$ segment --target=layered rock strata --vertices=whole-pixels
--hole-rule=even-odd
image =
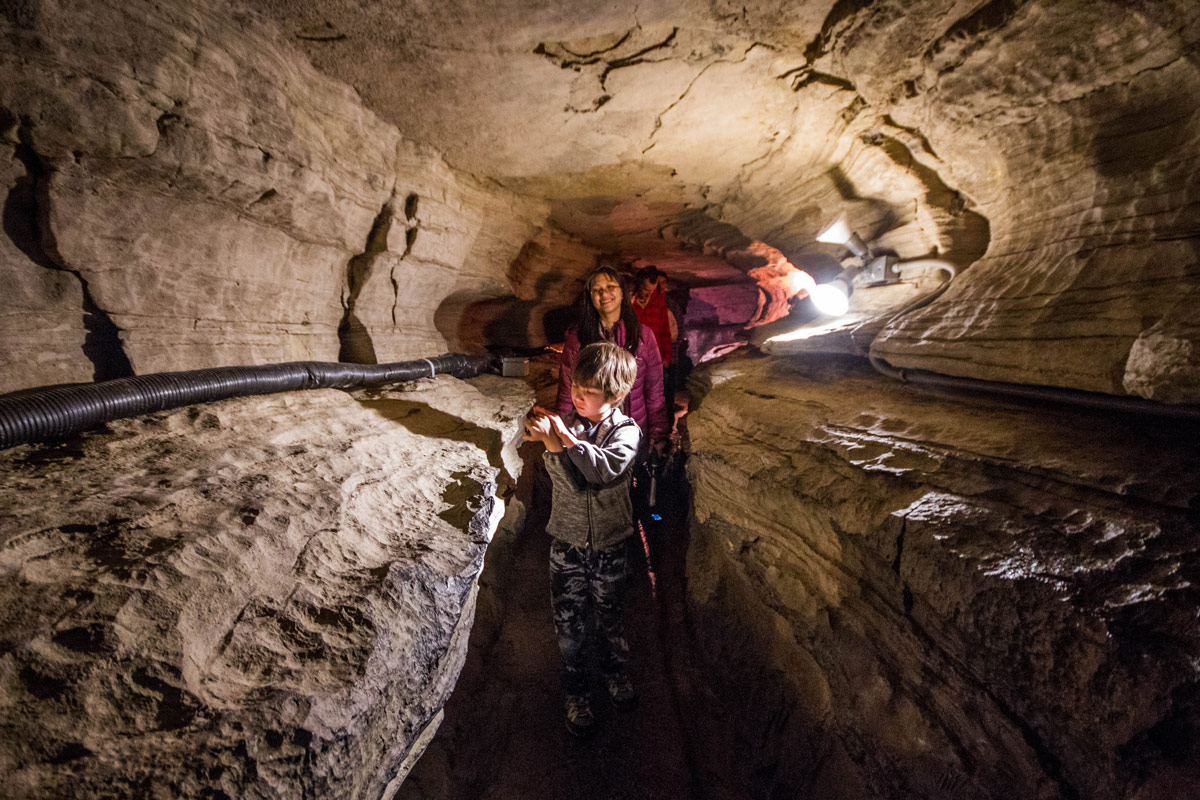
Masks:
[[[372,4],[334,3],[321,12],[331,35],[312,35],[312,10],[283,0],[253,0],[295,36],[319,68],[356,86],[373,109],[413,138],[436,143],[455,162],[535,194],[609,203],[623,214],[623,230],[664,231],[699,211],[779,250],[798,266],[805,254],[843,252],[814,242],[817,230],[841,212],[872,245],[911,258],[936,255],[968,270],[937,303],[886,326],[873,351],[897,364],[970,377],[1050,385],[1192,403],[1200,401],[1196,328],[1189,315],[1200,285],[1195,167],[1200,138],[1199,9],[1188,0],[1155,0],[1134,6],[1114,0],[903,0],[728,3],[692,0],[655,4],[626,0],[597,6],[458,0],[446,8],[386,0]],[[608,169],[622,176],[615,190],[595,178]]]
[[[390,794],[433,733],[464,658],[484,550],[504,510],[499,494],[515,481],[517,424],[532,399],[524,383],[487,376],[465,382],[444,376],[389,390],[348,393],[329,390],[226,401],[124,421],[66,444],[18,448],[5,453],[0,541],[0,793],[6,797],[375,797]]]
[[[223,2],[121,3],[92,0],[83,4],[23,3],[0,17],[0,184],[5,192],[0,272],[7,294],[0,322],[0,391],[134,373],[304,359],[382,362],[440,353],[457,346],[440,332],[434,318],[443,299],[459,291],[511,293],[506,267],[545,225],[550,205],[522,198],[449,167],[435,151],[406,139],[367,109],[349,86],[319,74],[272,24]]]
[[[990,242],[986,254],[937,302],[888,326],[872,349],[898,366],[914,366],[968,376],[1136,395],[1171,402],[1200,402],[1200,370],[1190,312],[1200,292],[1200,199],[1195,180],[1195,161],[1200,143],[1200,69],[1197,65],[1200,11],[1193,3],[1154,3],[1135,11],[1121,4],[1072,2],[988,3],[899,69],[878,63],[859,77],[860,90],[870,97],[900,97],[889,111],[898,125],[924,133],[929,148],[913,148],[914,157],[959,188],[990,223]],[[857,33],[888,47],[896,31],[884,16],[870,15]],[[863,63],[848,38],[833,48],[844,68]],[[1073,47],[1084,30],[1090,46]]]
[[[985,400],[938,398],[876,376],[857,362],[804,362],[758,356],[709,365],[691,385],[700,405],[689,417],[694,514],[688,569],[689,597],[699,644],[722,697],[741,714],[747,758],[743,780],[758,796],[937,798],[1185,798],[1200,785],[1200,626],[1197,622],[1200,482],[1195,433],[1172,425],[1065,410],[1000,407]]]

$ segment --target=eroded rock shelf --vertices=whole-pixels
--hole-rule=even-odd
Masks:
[[[503,495],[520,473],[513,440],[530,396],[522,383],[489,376],[465,382],[442,377],[395,390],[348,393],[330,390],[228,401],[124,421],[66,444],[20,447],[5,454],[0,535],[0,730],[0,793],[7,797],[381,797],[388,785],[399,783],[438,722],[463,660],[485,548],[504,512]]]
[[[1116,798],[1189,797],[1196,785],[1200,632],[1196,614],[1200,491],[1197,432],[1166,424],[1055,409],[1009,408],[973,398],[938,398],[886,380],[855,361],[810,360],[743,358],[712,366],[699,375],[700,408],[690,416],[694,520],[688,566],[689,598],[700,642],[726,699],[739,710],[768,786],[823,788],[811,796]]]

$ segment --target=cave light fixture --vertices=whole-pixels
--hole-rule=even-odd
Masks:
[[[850,251],[861,262],[845,269],[833,279],[812,289],[810,293],[815,306],[822,314],[834,316],[845,314],[849,307],[849,298],[856,282],[869,286],[888,285],[898,283],[900,279],[898,258],[890,255],[875,256],[859,235],[850,229],[844,216],[839,216],[819,232],[816,238],[819,242],[841,245]]]

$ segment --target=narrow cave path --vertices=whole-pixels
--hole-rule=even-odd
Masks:
[[[683,479],[658,504],[663,518],[649,534],[656,574],[656,591],[652,590],[640,538],[631,541],[633,579],[627,610],[627,634],[632,651],[631,677],[641,697],[638,710],[616,713],[599,685],[592,696],[599,729],[590,739],[580,741],[567,734],[563,722],[563,697],[558,684],[558,654],[550,615],[548,565],[549,538],[544,529],[548,509],[531,496],[536,452],[525,444],[526,473],[519,494],[529,511],[521,534],[499,534],[488,551],[467,660],[439,732],[396,795],[401,800],[587,800],[734,798],[714,772],[713,751],[729,752],[720,742],[723,728],[715,702],[703,696],[687,644],[682,581],[686,538],[688,500]]]

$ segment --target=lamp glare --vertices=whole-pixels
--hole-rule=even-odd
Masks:
[[[818,285],[809,292],[814,305],[821,314],[835,316],[842,315],[848,310],[849,302],[847,293],[836,283]]]
[[[832,244],[843,245],[850,240],[852,234],[844,217],[839,217],[824,227],[818,234],[816,238],[819,242]]]

